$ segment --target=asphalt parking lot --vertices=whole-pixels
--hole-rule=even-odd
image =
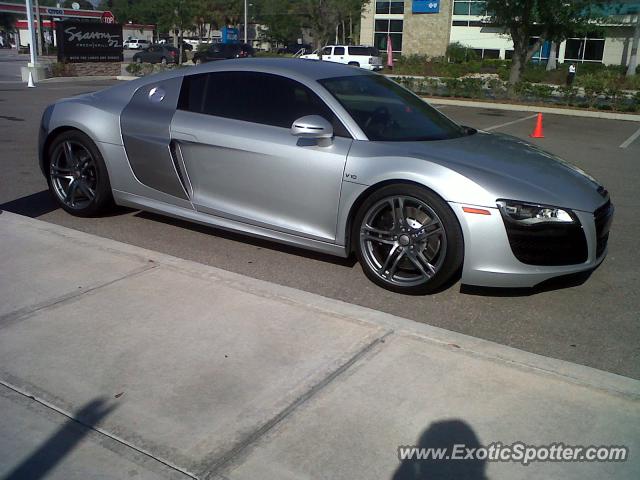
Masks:
[[[23,84],[4,82],[0,86],[0,155],[3,171],[0,177],[0,208],[43,220],[235,272],[289,286],[544,355],[571,361],[635,378],[640,378],[640,300],[638,295],[640,254],[635,241],[640,235],[638,181],[640,177],[640,139],[628,142],[640,127],[640,123],[564,116],[545,115],[545,137],[536,143],[582,168],[600,180],[610,191],[617,210],[611,237],[609,256],[603,265],[583,285],[563,282],[542,291],[481,290],[464,288],[459,284],[433,296],[407,297],[382,290],[367,280],[355,260],[342,260],[179,221],[144,212],[122,209],[108,217],[88,219],[75,218],[56,208],[46,191],[46,184],[36,164],[36,143],[39,118],[44,107],[56,99],[100,89],[114,82],[48,83],[29,90]],[[527,137],[535,122],[530,113],[447,106],[442,111],[462,124]]]

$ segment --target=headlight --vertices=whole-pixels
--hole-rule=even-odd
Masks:
[[[546,223],[555,224],[570,224],[577,223],[577,218],[570,210],[566,210],[551,206],[534,204],[510,200],[498,200],[497,204],[504,218],[514,221],[522,225],[537,225]]]

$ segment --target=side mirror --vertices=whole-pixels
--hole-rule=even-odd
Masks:
[[[310,115],[299,118],[292,123],[291,130],[291,134],[300,138],[317,140],[317,146],[327,146],[331,145],[333,136],[333,126],[325,119],[318,115]]]

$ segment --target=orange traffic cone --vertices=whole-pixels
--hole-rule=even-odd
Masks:
[[[537,118],[536,125],[533,132],[530,135],[531,138],[544,138],[543,129],[543,117],[542,113],[538,113]]]

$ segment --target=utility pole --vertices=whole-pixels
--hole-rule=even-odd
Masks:
[[[36,14],[37,32],[37,42],[38,52],[40,55],[44,55],[43,44],[43,25],[41,19],[39,7],[39,0],[35,0],[35,10]]]
[[[244,0],[244,43],[247,44],[248,42],[248,24],[247,26],[248,18],[248,0]]]
[[[34,25],[33,6],[32,0],[26,0],[27,19],[30,42],[30,62],[29,67],[35,67],[37,63],[36,38]]]

